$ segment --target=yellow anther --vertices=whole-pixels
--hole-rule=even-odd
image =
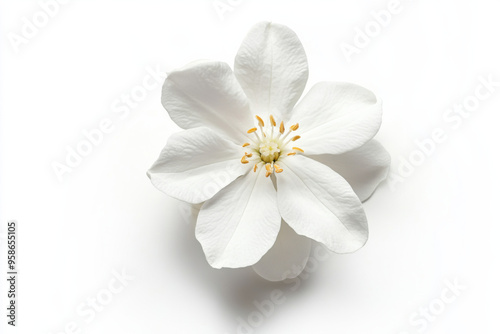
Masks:
[[[298,123],[296,124],[291,126],[290,129],[290,130],[295,131],[299,128],[299,124]]]
[[[270,121],[272,125],[272,126],[276,126],[276,123],[274,118],[271,114],[270,116]]]
[[[254,132],[257,131],[257,127],[256,129],[255,127],[250,129],[246,132],[249,134]]]
[[[292,152],[290,153],[286,154],[289,156],[296,155],[296,152]]]
[[[246,159],[246,155],[241,158],[241,162],[242,164],[246,164],[250,162]]]
[[[251,144],[249,143],[245,143],[241,146],[244,147],[248,146]]]
[[[268,177],[272,174],[272,172],[266,171],[266,172],[265,176]]]
[[[300,136],[294,136],[291,140],[291,141],[295,141],[301,138]]]
[[[257,115],[255,116],[258,121],[260,127],[263,127],[264,126],[264,122],[261,117],[260,117]]]
[[[283,170],[279,165],[275,163],[274,166],[276,174],[277,173],[281,173]]]
[[[245,156],[248,157],[252,157],[253,154],[251,153],[246,153],[245,151]]]
[[[253,170],[255,172],[256,172],[258,165],[259,164],[255,164]]]
[[[279,130],[281,134],[283,134],[285,130],[283,120],[280,125],[280,129]]]
[[[272,165],[269,163],[268,162],[265,166],[267,172],[271,172],[272,174]]]
[[[298,147],[292,147],[293,150],[295,150],[299,151],[303,153],[304,151],[304,150]]]

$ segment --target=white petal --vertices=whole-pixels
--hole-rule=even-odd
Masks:
[[[239,143],[244,143],[246,138],[246,131],[253,126],[254,122],[250,112],[248,100],[229,66],[223,62],[203,61],[197,61],[169,74],[163,86],[162,95],[162,103],[174,122],[182,128],[188,129],[202,126],[206,126],[229,136]]]
[[[387,177],[391,161],[390,155],[380,143],[374,139],[359,148],[342,154],[334,155],[329,154],[310,156],[309,157],[326,165],[342,176],[350,184],[354,191],[361,201],[367,200],[372,194],[380,183]]]
[[[275,241],[280,228],[281,218],[278,211],[275,189],[270,178],[265,176],[265,168],[261,168],[255,173],[251,172],[239,178],[221,191],[211,199],[204,203],[199,214],[196,229],[196,237],[201,244],[210,265],[215,268],[229,267],[233,268],[249,266],[255,264],[271,247]]]
[[[256,273],[268,281],[280,281],[297,277],[303,270],[309,257],[311,250],[311,239],[299,235],[282,220],[281,228],[275,243],[272,247],[253,268]]]
[[[285,170],[277,176],[277,194],[280,213],[284,220],[298,233],[322,243],[331,250],[338,253],[347,253],[355,251],[362,247],[366,242],[368,237],[368,228],[365,214],[360,201],[348,183],[343,178],[328,167],[307,157],[301,156],[293,156],[282,160],[281,167]]]
[[[243,154],[240,147],[228,140],[220,137],[214,132],[207,128],[202,127],[183,131],[172,135],[159,157],[147,173],[153,185],[166,194],[189,203],[199,203],[213,197],[218,191],[249,170],[250,166],[241,164],[240,159]]]
[[[381,123],[382,111],[381,101],[370,91],[354,84],[344,83],[323,82],[314,85],[296,107],[293,112],[293,122],[299,122],[301,131],[300,146],[305,149],[307,154],[340,154],[359,147],[368,142],[378,131]]]
[[[271,113],[278,118],[287,117],[300,97],[306,84],[308,76],[308,67],[306,55],[302,45],[296,34],[286,26],[267,22],[262,22],[254,26],[243,41],[235,59],[234,70],[237,78],[251,102],[253,113],[264,115]]]

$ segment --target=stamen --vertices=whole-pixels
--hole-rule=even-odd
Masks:
[[[265,132],[263,130],[263,126],[265,125],[263,120],[262,119],[262,118],[257,115],[255,115],[256,119],[258,120],[258,124],[262,135],[263,137],[267,137]]]
[[[251,144],[249,143],[245,143],[241,146],[244,147],[248,146]]]
[[[285,140],[291,132],[293,130],[289,130],[285,135],[282,140]],[[289,142],[288,140],[287,144]]]
[[[242,164],[246,164],[250,162],[246,159],[246,155],[241,158],[241,162]]]
[[[273,115],[270,115],[270,120],[273,127],[276,126],[276,123],[274,118]]]
[[[296,155],[296,152],[291,152],[287,154],[289,156]]]
[[[292,147],[293,150],[296,150],[301,152],[304,153],[304,150],[298,147]]]
[[[285,143],[284,144],[285,147],[290,141],[295,141],[301,138],[301,136],[297,136],[299,135],[295,136],[290,139]],[[288,132],[286,136],[282,139],[284,140],[286,137],[290,132]]]
[[[271,128],[271,139],[273,138],[274,134],[274,126],[276,126],[276,122],[273,116],[274,115],[271,115],[269,116],[272,127]]]
[[[267,172],[273,173],[272,172],[272,165],[269,163],[268,162],[265,166]]]
[[[258,165],[259,164],[255,164],[253,170],[255,172],[256,172]]]
[[[263,120],[262,119],[262,118],[257,115],[255,116],[258,121],[260,127],[263,127],[265,125]]]
[[[282,121],[280,125],[280,129],[279,130],[281,134],[283,134],[285,130],[284,126],[284,122]]]
[[[245,156],[248,157],[252,157],[253,154],[251,153],[246,153],[245,151]]]
[[[290,129],[290,130],[295,131],[299,128],[299,123],[296,124],[291,126]]]
[[[284,171],[283,170],[279,165],[275,163],[274,166],[276,173],[280,173]]]
[[[257,143],[259,143],[261,140],[258,134],[256,133],[257,129],[256,127],[250,129],[246,132],[249,133],[247,134],[254,133],[257,139]]]
[[[272,174],[272,172],[266,171],[266,172],[265,176],[268,177]]]

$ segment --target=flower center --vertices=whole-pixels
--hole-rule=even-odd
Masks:
[[[279,146],[277,142],[271,139],[264,138],[264,140],[260,143],[259,148],[259,149],[261,160],[267,163],[271,163],[274,161],[278,160],[280,155],[280,150]]]
[[[291,126],[285,134],[285,126],[283,120],[278,127],[273,115],[270,116],[270,126],[266,126],[262,118],[257,115],[256,116],[260,130],[260,134],[256,127],[249,129],[246,133],[250,135],[250,141],[242,145],[247,150],[241,160],[241,164],[246,164],[251,162],[255,164],[253,169],[255,173],[259,167],[265,166],[266,170],[266,178],[275,172],[280,174],[283,170],[278,163],[283,157],[292,156],[305,151],[298,147],[291,147],[290,143],[300,139],[298,135],[288,138],[291,132],[296,131],[299,127],[298,123]]]

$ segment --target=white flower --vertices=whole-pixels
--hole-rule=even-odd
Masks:
[[[327,82],[318,83],[296,104],[304,90],[308,76],[308,65],[304,50],[295,32],[282,25],[264,22],[253,27],[243,42],[235,58],[234,73],[226,63],[211,61],[197,61],[169,74],[163,87],[162,103],[175,123],[186,130],[172,135],[155,163],[148,172],[153,184],[166,194],[189,203],[203,203],[197,220],[196,235],[211,266],[216,268],[253,266],[258,273],[272,281],[297,276],[303,267],[311,249],[311,239],[318,241],[336,253],[350,253],[362,247],[368,239],[367,221],[361,202],[369,197],[378,185],[387,175],[390,157],[383,147],[372,139],[380,127],[382,113],[380,100],[370,91],[354,84]],[[294,272],[286,271],[295,262],[299,269]]]

